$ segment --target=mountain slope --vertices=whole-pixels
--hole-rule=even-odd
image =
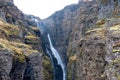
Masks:
[[[24,15],[16,6],[15,7],[12,0],[0,0],[0,80],[35,80],[39,80],[43,79],[43,73],[42,68],[43,70],[42,63],[42,54],[43,54],[41,45],[41,41],[38,34],[40,34],[39,30],[37,27],[33,27],[36,25],[34,24],[28,24],[33,21],[29,21],[31,20],[27,18],[26,19],[27,15]],[[35,23],[34,21],[33,23]]]

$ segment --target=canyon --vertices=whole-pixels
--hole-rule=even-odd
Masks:
[[[37,17],[30,15],[25,14],[17,8],[14,4],[13,0],[0,0],[0,80],[120,80],[120,23],[120,0],[79,0],[79,4],[72,4],[67,6],[63,9],[54,13],[54,14],[47,18],[43,20]]]

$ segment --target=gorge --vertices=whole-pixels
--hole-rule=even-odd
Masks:
[[[53,56],[56,58],[57,62],[56,64],[55,61],[53,59],[53,64],[55,64],[54,66],[55,70],[55,74],[56,76],[56,73],[60,72],[59,73],[60,78],[59,76],[59,79],[57,74],[57,77],[55,76],[56,78],[54,79],[57,80],[66,80],[66,74],[65,70],[66,72],[65,67],[64,63],[63,63],[61,58],[57,50],[53,47],[50,37],[49,33],[48,35],[49,42],[50,44],[50,48]],[[56,66],[57,64],[60,65],[60,66],[62,70],[63,71],[58,70],[56,70],[60,68]],[[61,76],[60,76],[61,74],[63,75]],[[62,72],[63,73],[61,73],[61,72]]]
[[[120,0],[79,0],[79,4],[72,4],[67,6],[63,9],[54,13],[54,14],[47,18],[42,20],[39,18],[32,15],[28,15],[23,13],[14,5],[13,0],[0,0],[0,80],[120,80]]]

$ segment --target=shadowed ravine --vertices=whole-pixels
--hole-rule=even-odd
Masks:
[[[45,51],[50,58],[51,60],[51,62],[53,66],[54,71],[53,69],[54,73],[54,80],[66,80],[66,73],[65,66],[59,54],[59,53],[54,47],[51,40],[49,33],[47,31],[43,22],[40,22],[36,19],[33,20],[36,22],[39,29],[41,33],[42,36],[44,36],[42,37],[46,39],[44,45],[45,45],[46,50],[45,48]],[[46,46],[48,46],[49,43],[49,47],[47,47]]]
[[[63,80],[67,80],[65,78],[66,74],[65,71],[65,67],[59,54],[57,50],[53,47],[50,37],[49,33],[48,36],[49,41],[50,45],[50,48],[52,52],[52,55],[56,58],[57,62],[56,64],[60,65],[60,66],[62,69],[62,73],[60,75],[62,74],[63,76]],[[56,65],[55,69],[56,71],[58,67]],[[54,79],[57,80],[59,79]]]

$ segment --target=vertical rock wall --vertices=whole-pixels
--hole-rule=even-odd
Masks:
[[[88,19],[90,14],[91,16],[92,14],[96,17],[94,18],[98,17],[97,18],[95,22],[94,19],[90,18],[93,23],[92,23],[93,25],[85,23],[88,20],[82,20],[80,17],[80,20],[84,21],[82,25],[86,25],[82,27],[80,26],[79,25],[80,30],[74,30],[72,33],[71,40],[68,47],[68,60],[69,58],[68,65],[68,80],[118,80],[120,79],[119,76],[120,76],[119,71],[119,66],[120,68],[119,61],[119,31],[120,22],[119,15],[120,8],[119,7],[120,1],[118,0],[96,0],[97,5],[98,7],[93,9],[95,9],[99,12],[94,15],[95,11],[94,13],[89,13],[86,18]],[[82,35],[81,34],[81,30],[82,31],[85,29],[85,31]],[[89,10],[90,8],[88,6],[86,10]],[[81,35],[80,38],[76,34]],[[87,5],[91,5],[89,2]],[[93,8],[95,6],[92,6],[91,9]],[[85,27],[87,27],[87,29],[86,30]]]

